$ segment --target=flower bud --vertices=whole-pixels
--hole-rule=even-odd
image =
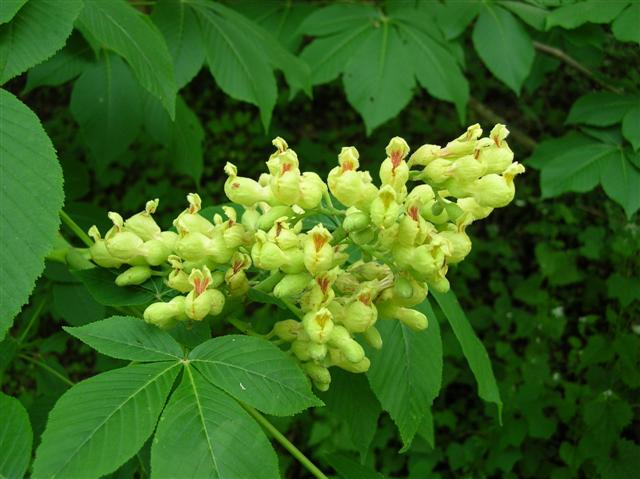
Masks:
[[[472,184],[473,197],[480,206],[495,208],[504,207],[512,201],[515,194],[515,187],[513,181],[514,176],[524,172],[524,167],[518,163],[512,163],[502,175],[494,174],[487,174]]]
[[[444,207],[444,203],[446,200],[441,199],[437,200],[433,200],[429,201],[423,205],[420,211],[421,216],[427,220],[435,225],[441,225],[446,223],[449,221],[449,217],[447,211]]]
[[[451,170],[452,166],[452,161],[445,159],[441,158],[432,161],[424,168],[423,173],[423,177],[427,179],[430,183],[437,184],[442,184],[453,175]]]
[[[298,236],[294,231],[290,229],[289,225],[286,221],[286,218],[280,218],[275,223],[273,227],[269,230],[268,236],[270,240],[274,241],[281,249],[286,250],[299,247],[299,240]]]
[[[448,264],[455,264],[460,262],[470,253],[472,246],[471,241],[467,234],[462,231],[448,230],[440,233],[441,236],[447,239],[451,242],[451,252],[447,259]]]
[[[140,254],[140,249],[143,243],[142,239],[133,233],[128,231],[119,231],[106,240],[106,247],[109,253],[115,258],[126,262],[131,260]]]
[[[367,227],[370,223],[370,219],[369,215],[355,208],[350,208],[347,212],[342,224],[343,227],[346,232],[349,233],[356,231],[360,231]]]
[[[457,157],[472,154],[476,146],[477,140],[482,134],[482,129],[479,124],[476,123],[468,127],[467,131],[455,140],[448,143],[444,149],[440,153],[441,156],[450,157]]]
[[[355,244],[360,245],[366,245],[370,244],[374,241],[375,237],[375,231],[371,226],[362,230],[356,231],[350,233],[350,238]]]
[[[326,308],[321,308],[321,310],[308,312],[303,318],[302,323],[305,331],[313,343],[323,344],[327,342],[334,327],[334,323],[332,319],[332,313]]]
[[[370,208],[370,215],[372,223],[377,226],[387,228],[396,222],[398,216],[401,210],[400,204],[396,201],[397,195],[396,191],[389,185],[384,185],[380,190],[377,196],[373,201]]]
[[[375,324],[377,320],[378,314],[376,306],[373,304],[370,291],[365,291],[360,293],[355,301],[351,302],[346,308],[345,316],[342,319],[342,324],[351,332],[363,332]]]
[[[161,230],[151,215],[155,212],[159,203],[159,198],[154,200],[148,201],[145,206],[145,211],[138,213],[127,219],[124,223],[124,227],[138,236],[143,240],[147,241],[153,238],[161,232]]]
[[[443,294],[449,291],[450,287],[450,284],[447,278],[443,275],[439,275],[431,281],[429,281],[430,287],[437,292]]]
[[[283,218],[288,218],[294,216],[294,213],[291,207],[283,205],[279,205],[270,208],[262,215],[258,221],[258,228],[266,231],[271,229],[277,220],[281,220]]]
[[[479,205],[477,201],[473,198],[462,198],[457,201],[458,206],[462,209],[463,213],[467,213],[471,215],[472,220],[478,220],[486,218],[494,209],[490,207],[483,207]]]
[[[275,323],[272,330],[272,334],[281,339],[287,342],[292,342],[298,338],[299,334],[302,330],[302,324],[298,321],[291,319],[280,321]]]
[[[399,137],[394,137],[387,146],[386,150],[388,157],[382,162],[379,173],[383,185],[389,185],[399,192],[405,185],[409,177],[409,168],[406,162],[404,161],[410,149],[405,140]]]
[[[408,165],[411,167],[415,165],[421,166],[425,166],[435,159],[440,157],[440,153],[441,147],[437,145],[425,144],[418,148],[411,156],[409,160]]]
[[[390,307],[385,310],[385,316],[393,319],[397,319],[414,331],[418,331],[425,330],[428,325],[427,317],[422,313],[414,309],[402,307]]]
[[[175,251],[175,246],[179,238],[178,234],[172,231],[164,231],[155,239],[159,239],[165,246],[169,251]]]
[[[490,133],[491,144],[485,148],[477,150],[478,158],[484,165],[488,174],[492,173],[501,174],[509,167],[513,161],[514,156],[513,152],[508,145],[505,140],[509,133],[508,129],[503,124],[496,124]]]
[[[175,325],[177,321],[183,320],[185,317],[184,312],[185,296],[177,296],[168,302],[157,302],[150,305],[144,310],[143,317],[146,323],[152,324],[162,329],[167,329]]]
[[[264,188],[257,182],[251,179],[237,176],[237,168],[232,163],[227,163],[225,167],[225,172],[230,177],[225,181],[224,189],[226,196],[233,202],[248,207],[252,206],[261,201],[266,201],[268,198]]]
[[[175,246],[175,251],[179,256],[188,261],[199,261],[205,258],[211,241],[208,237],[201,233],[196,232],[192,233],[188,233],[179,238]]]
[[[316,208],[320,205],[323,195],[323,194],[327,192],[327,186],[320,177],[320,176],[312,172],[305,172],[300,179],[299,186],[299,195],[296,203],[304,209],[308,210]]]
[[[258,222],[261,216],[260,212],[256,208],[252,207],[250,208],[246,208],[242,215],[241,219],[241,223],[247,230],[251,231],[255,231],[258,227]]]
[[[360,362],[365,356],[364,350],[360,344],[352,338],[348,330],[344,327],[339,325],[334,327],[329,338],[328,346],[338,348],[344,355],[344,356],[349,362],[356,363]]]
[[[365,357],[360,361],[356,363],[351,362],[347,360],[342,351],[336,348],[330,348],[330,360],[331,364],[341,368],[349,372],[356,373],[363,373],[369,370],[370,366],[370,360]]]
[[[330,232],[321,224],[318,224],[309,231],[304,240],[303,248],[304,250],[304,262],[305,266],[310,273],[314,275],[327,270],[332,266],[333,258],[333,248],[330,243],[332,237]]]
[[[186,196],[189,204],[188,208],[181,213],[174,221],[173,223],[179,233],[200,233],[210,237],[214,229],[214,225],[208,220],[199,214],[201,207],[201,199],[199,195],[195,193],[191,193]]]
[[[185,302],[185,314],[191,319],[197,321],[201,321],[208,315],[219,315],[224,306],[225,300],[224,295],[219,291],[215,289],[208,289],[197,295],[197,290],[193,289],[187,296]]]
[[[329,304],[335,297],[335,293],[332,288],[333,283],[338,275],[338,268],[335,268],[329,271],[319,274],[309,285],[309,289],[306,294],[302,297],[300,303],[303,311],[315,311]]]
[[[167,285],[171,288],[176,290],[182,293],[187,293],[191,290],[191,286],[188,280],[188,275],[184,270],[180,268],[181,269],[173,269],[169,274],[167,280]]]
[[[230,296],[234,297],[243,296],[247,293],[250,287],[248,279],[245,272],[251,265],[251,261],[250,256],[242,253],[236,252],[231,261],[231,266],[225,273],[224,279],[228,287]]]
[[[298,296],[303,292],[311,281],[312,277],[306,272],[295,274],[288,274],[283,277],[274,288],[273,291],[274,296],[278,298],[284,298]]]
[[[382,338],[378,330],[373,326],[363,332],[363,336],[365,340],[369,345],[375,349],[379,350],[382,348],[383,342]]]
[[[106,245],[105,240],[101,238],[99,231],[94,224],[88,231],[88,235],[94,240],[94,244],[89,249],[92,261],[98,265],[105,268],[115,268],[120,267],[123,263],[123,261],[115,258],[108,252]]]
[[[463,183],[469,183],[479,178],[485,171],[485,165],[482,163],[472,155],[466,155],[456,160],[451,164],[450,171],[454,179]]]
[[[304,251],[300,248],[292,248],[282,251],[286,259],[286,262],[280,266],[281,271],[287,274],[296,274],[306,272],[306,269],[304,261]]]
[[[297,339],[291,343],[291,352],[301,361],[307,361],[311,360],[320,361],[324,359],[327,353],[327,349],[326,344],[312,343],[313,342]]]
[[[325,367],[313,362],[306,362],[301,365],[303,369],[312,381],[315,387],[320,391],[327,391],[329,388],[331,380],[331,376],[329,370]]]
[[[129,268],[125,271],[117,276],[115,280],[116,285],[121,287],[131,285],[138,285],[143,283],[149,279],[152,274],[152,270],[147,266],[134,266]]]
[[[152,239],[143,243],[140,248],[140,255],[144,257],[147,263],[152,266],[158,266],[166,262],[171,251],[161,239]]]
[[[300,184],[301,178],[300,171],[294,167],[292,162],[285,158],[283,158],[281,162],[280,171],[271,178],[270,187],[274,198],[280,203],[287,205],[292,205],[298,202],[297,201],[300,193]]]
[[[258,231],[255,236],[256,241],[251,250],[251,255],[253,262],[257,267],[268,271],[275,270],[279,268],[286,263],[287,259],[280,248],[274,243],[268,240],[267,234],[263,231]]]

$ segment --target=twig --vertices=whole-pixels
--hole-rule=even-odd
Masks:
[[[40,367],[54,376],[63,382],[70,386],[74,386],[75,383],[45,363],[31,356],[24,354],[20,354],[19,357],[28,361]]]
[[[59,213],[63,223],[88,247],[90,247],[94,244],[87,234],[73,220],[64,210],[60,210],[60,213]]]
[[[604,88],[612,92],[619,94],[623,93],[622,89],[611,85],[601,79],[589,69],[560,49],[533,40],[533,45],[535,49],[548,55],[555,57],[580,72],[594,81]]]

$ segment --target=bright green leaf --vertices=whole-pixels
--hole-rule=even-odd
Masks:
[[[232,98],[250,103],[258,106],[264,128],[267,129],[270,122],[277,95],[276,83],[272,68],[259,45],[235,22],[230,22],[225,18],[209,8],[196,4],[196,12],[200,18],[204,37],[207,60],[211,73],[222,90]]]
[[[107,2],[100,0],[85,0],[86,5],[79,18],[82,28],[87,30],[105,47],[117,53],[127,61],[141,85],[160,100],[173,119],[175,111],[175,100],[177,89],[174,75],[172,58],[167,46],[161,34],[149,19],[124,0],[112,0]]]
[[[21,7],[25,4],[27,0],[3,0],[0,4],[0,24],[8,22],[13,18]]]
[[[614,35],[619,41],[640,43],[640,28],[637,27],[640,23],[640,2],[634,2],[616,18],[612,25],[612,30]]]
[[[83,4],[83,0],[68,0],[64,2],[57,0],[30,0],[17,13],[10,23],[0,26],[0,84],[5,82],[50,57],[63,47],[73,28],[74,21],[81,11]]]
[[[307,35],[318,36],[337,34],[360,28],[365,24],[371,26],[375,22],[380,20],[380,13],[372,6],[360,4],[335,4],[317,10],[306,18],[299,27],[299,31]]]
[[[323,405],[311,392],[309,381],[293,359],[268,341],[254,337],[235,335],[228,335],[210,340],[195,348],[189,355],[190,361],[205,378],[234,397],[266,413],[276,415],[292,415],[311,406]]]
[[[416,332],[411,330],[398,321],[381,318],[376,325],[380,332],[384,343],[382,349],[378,351],[368,348],[368,355],[371,360],[371,367],[367,374],[371,388],[379,400],[384,410],[388,412],[399,429],[405,450],[409,447],[420,425],[425,413],[439,393],[442,379],[442,345],[437,320],[428,304],[424,303],[417,308],[427,315],[429,322],[428,330]]]
[[[499,4],[516,15],[523,21],[537,30],[544,30],[545,28],[546,18],[549,12],[545,9],[531,3],[524,1],[504,0],[500,0]]]
[[[454,333],[457,338],[478,385],[479,396],[486,401],[495,403],[498,408],[498,413],[501,422],[502,412],[502,402],[489,357],[485,348],[474,332],[456,297],[452,291],[443,294],[432,291],[431,293],[442,310]]]
[[[628,218],[631,218],[634,213],[640,208],[640,169],[636,168],[630,161],[624,151],[615,148],[611,153],[601,160],[602,164],[601,175],[601,181],[603,188],[609,197],[615,201],[623,207]]]
[[[28,71],[27,82],[25,89],[26,93],[40,86],[58,86],[80,75],[85,69],[91,65],[92,56],[90,48],[78,33],[73,33],[65,47],[50,59],[36,66]]]
[[[172,336],[156,327],[146,323],[142,319],[120,316],[114,316],[109,318],[79,327],[63,327],[66,332],[79,339],[101,353],[115,358],[133,361],[149,361],[180,360],[183,356],[182,349]]]
[[[599,126],[608,126],[620,122],[627,112],[633,107],[638,105],[639,101],[638,97],[618,95],[610,92],[600,92],[596,93],[589,93],[579,98],[573,105],[566,121],[569,125],[578,123]]]
[[[453,102],[456,106],[461,123],[466,117],[466,106],[469,96],[469,85],[452,54],[425,33],[410,25],[400,24],[400,35],[407,40],[406,48],[410,49],[415,60],[414,67],[416,76],[421,85],[434,97],[439,99]]]
[[[584,1],[563,5],[549,13],[547,17],[547,30],[555,26],[559,26],[566,29],[573,29],[585,23],[610,23],[630,2],[617,0],[612,0],[604,2],[600,0],[586,0]]]
[[[345,91],[349,102],[363,117],[368,135],[375,128],[396,115],[408,104],[412,96],[415,83],[412,66],[413,62],[400,37],[395,27],[385,21],[380,27],[369,31],[368,35],[345,68],[343,78]]]
[[[5,478],[20,478],[24,476],[31,457],[31,452],[33,436],[31,425],[27,412],[19,400],[13,397],[4,394],[0,391],[0,414],[2,419],[0,421],[0,477]]]
[[[276,454],[260,427],[239,405],[224,392],[208,382],[198,371],[186,366],[181,384],[172,396],[162,415],[151,451],[151,468],[153,478],[175,478],[180,477],[222,479],[249,478],[279,478],[278,461]]]
[[[482,2],[473,0],[461,2],[448,0],[443,5],[436,2],[421,2],[434,9],[434,16],[440,28],[448,40],[454,39],[464,32],[467,27],[480,12],[482,9]]]
[[[380,405],[363,374],[354,374],[334,368],[331,371],[331,385],[327,392],[320,394],[321,399],[325,402],[327,412],[337,417],[341,423],[345,424],[350,438],[362,458],[366,456],[377,429],[378,429],[378,420],[381,410]]]
[[[174,69],[177,88],[180,89],[190,82],[201,69],[205,59],[205,49],[199,24],[193,11],[181,0],[160,0],[156,4],[150,17],[163,35],[173,60]]]
[[[3,213],[0,220],[0,294],[0,339],[4,338],[6,331],[33,289],[35,281],[44,270],[44,257],[52,248],[59,223],[58,214],[64,199],[62,172],[52,144],[36,115],[25,105],[9,92],[0,89],[0,199]]]
[[[33,478],[70,477],[97,478],[114,471],[136,453],[151,435],[179,370],[179,362],[171,364],[161,363],[138,364],[100,374],[77,384],[62,395],[51,412],[41,443],[37,450],[33,470]]]
[[[472,38],[475,49],[487,68],[499,79],[518,94],[532,67],[534,56],[534,49],[530,36],[520,22],[514,18],[512,14],[500,7],[487,4],[480,15],[473,30]]]
[[[640,102],[639,102],[629,110],[625,115],[622,122],[622,132],[624,136],[631,144],[635,150],[640,149]]]
[[[84,138],[99,166],[104,168],[124,153],[137,136],[141,125],[142,91],[127,66],[119,56],[105,52],[99,62],[87,68],[74,84],[71,95],[70,108],[72,114],[79,125]]]

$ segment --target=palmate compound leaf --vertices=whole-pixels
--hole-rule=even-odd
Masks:
[[[20,8],[10,22],[0,26],[0,84],[5,82],[50,57],[63,47],[73,28],[74,22],[83,8],[83,0],[67,0],[63,2],[56,0],[31,0]]]
[[[172,396],[162,415],[151,449],[151,470],[153,478],[210,478],[214,479],[263,478],[280,478],[276,454],[260,427],[239,404],[220,389],[213,385],[192,366],[186,365],[182,381]]]
[[[62,172],[53,146],[36,115],[32,111],[9,92],[0,89],[0,178],[0,203],[3,213],[0,219],[0,325],[0,340],[4,337],[13,319],[27,299],[44,267],[44,257],[51,250],[59,223],[58,214],[64,199]]]
[[[311,406],[320,406],[324,404],[312,394],[309,381],[293,359],[268,341],[254,337],[235,335],[229,335],[209,340],[195,348],[189,355],[190,362],[206,379],[232,396],[266,413],[274,415],[293,415]]]
[[[427,302],[415,308],[427,315],[429,322],[428,330],[416,332],[411,330],[398,321],[381,318],[376,324],[384,340],[383,348],[378,351],[368,348],[367,352],[371,360],[371,367],[367,374],[369,382],[383,409],[388,412],[399,429],[405,451],[409,447],[428,409],[439,393],[442,379],[442,345],[438,322]]]
[[[451,327],[460,345],[478,385],[478,393],[481,398],[497,405],[499,419],[502,423],[502,402],[489,357],[485,348],[474,332],[454,293],[450,291],[446,293],[431,292]]]
[[[64,393],[52,410],[40,445],[37,449],[32,478],[97,478],[114,471],[136,453],[150,436],[180,368],[180,362],[165,362],[138,364],[106,372],[79,383]]]
[[[531,38],[521,23],[508,11],[497,5],[486,3],[476,22],[472,34],[474,48],[484,63],[491,72],[517,94],[518,94],[531,69],[534,58],[534,50]]]
[[[126,60],[140,84],[148,91],[159,99],[173,119],[175,112],[175,99],[177,91],[173,68],[173,61],[163,37],[152,22],[127,2],[123,0],[85,0],[85,7],[78,19],[81,29],[86,30],[105,47],[115,52]]]
[[[27,412],[18,399],[6,395],[0,392],[0,477],[5,478],[18,478],[23,477],[28,465],[31,456],[31,452],[33,436],[31,425]]]
[[[182,359],[183,355],[182,349],[173,337],[166,332],[137,318],[120,316],[115,316],[80,327],[63,327],[65,331],[89,345],[100,353],[120,359],[135,361],[156,361],[171,360],[176,361]]]

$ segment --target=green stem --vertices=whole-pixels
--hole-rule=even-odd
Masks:
[[[73,220],[64,210],[60,210],[60,216],[64,224],[88,247],[90,247],[94,244],[87,234]]]
[[[271,292],[275,286],[283,277],[284,273],[278,271],[273,273],[269,276],[254,286],[252,288],[262,292],[267,293]]]
[[[314,464],[272,424],[260,413],[252,407],[244,403],[240,402],[243,408],[279,443],[317,479],[328,479],[326,475]]]
[[[75,383],[45,363],[31,356],[24,354],[20,354],[19,357],[28,361],[40,367],[63,382],[70,386],[74,386]]]
[[[33,324],[40,315],[48,299],[48,294],[38,304],[35,309],[29,320],[25,328],[18,339],[18,344],[21,345],[26,337]]]
[[[252,330],[251,326],[247,323],[232,317],[227,317],[226,319],[228,323],[229,323],[242,332],[247,335],[259,337],[263,337],[263,335]]]
[[[278,298],[284,305],[300,319],[303,319],[303,314],[301,310],[294,305],[294,304],[287,300],[282,298]]]

